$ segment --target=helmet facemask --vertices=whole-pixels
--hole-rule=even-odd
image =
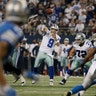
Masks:
[[[51,32],[56,33],[58,33],[59,29],[60,28],[56,25],[52,26],[51,27]]]
[[[77,34],[75,38],[76,42],[76,43],[80,45],[80,44],[84,43],[86,36],[85,38],[85,34],[81,33],[79,34]]]

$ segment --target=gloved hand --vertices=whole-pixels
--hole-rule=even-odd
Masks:
[[[17,95],[16,91],[12,88],[9,88],[6,92],[6,96],[17,96]]]

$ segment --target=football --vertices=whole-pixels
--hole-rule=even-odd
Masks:
[[[52,8],[48,8],[47,10],[46,8],[46,13],[48,14],[52,14],[53,13],[53,9]]]

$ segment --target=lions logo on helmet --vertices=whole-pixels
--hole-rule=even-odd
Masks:
[[[28,18],[29,12],[27,9],[27,4],[26,0],[11,0],[7,3],[6,8],[6,10],[5,19],[9,21],[18,22],[26,22]]]
[[[79,44],[83,43],[85,41],[86,37],[84,33],[78,33],[75,38],[76,42]]]

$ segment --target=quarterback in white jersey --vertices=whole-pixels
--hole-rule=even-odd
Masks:
[[[47,31],[45,36],[43,36],[43,37],[41,45],[39,50],[50,55],[52,55],[52,52],[54,48],[56,43],[60,41],[60,36],[56,34],[56,36],[57,42],[52,35],[52,32],[48,30]]]
[[[43,29],[45,30],[44,31],[47,33],[43,36],[42,42],[40,47],[39,52],[35,61],[34,69],[35,73],[39,73],[37,71],[37,69],[40,65],[42,62],[42,60],[45,60],[49,68],[48,67],[49,71],[50,81],[50,86],[53,86],[53,80],[54,74],[53,63],[53,59],[52,52],[56,44],[58,47],[60,45],[59,40],[60,42],[60,38],[58,34],[57,36],[58,28],[58,27],[59,26],[56,25],[52,26],[50,32],[47,27]]]
[[[68,58],[69,60],[73,58],[74,55],[74,58],[71,65],[70,69],[68,69],[63,80],[61,81],[60,82],[61,85],[64,85],[68,78],[69,77],[70,77],[75,69],[79,68],[81,64],[83,61],[83,60],[88,53],[88,50],[91,50],[89,49],[93,47],[91,41],[85,39],[85,34],[81,33],[78,33],[75,38],[76,42],[73,43],[73,48],[71,50]],[[91,60],[90,62],[87,62],[86,66],[89,66],[91,64]]]
[[[60,76],[62,76],[62,70],[64,66],[64,72],[65,74],[67,69],[68,63],[67,61],[69,60],[67,60],[68,54],[72,46],[72,45],[69,44],[69,39],[67,38],[64,39],[64,45],[63,43],[60,47],[60,60],[61,64],[60,69]]]
[[[85,91],[90,87],[95,84],[96,84],[96,33],[95,34],[95,40],[93,44],[93,48],[91,49],[89,53],[85,58],[83,61],[83,64],[82,62],[81,66],[85,66],[83,65],[87,63],[86,62],[90,61],[92,58],[94,56],[94,58],[92,62],[92,65],[91,65],[87,74],[85,78],[84,79],[83,83],[80,85],[76,85],[78,86],[73,87],[73,89],[68,92],[66,96],[70,96],[79,92],[78,96],[83,96],[84,92]],[[91,59],[90,60],[90,58],[91,58]],[[95,54],[95,55],[94,55],[94,54]]]

